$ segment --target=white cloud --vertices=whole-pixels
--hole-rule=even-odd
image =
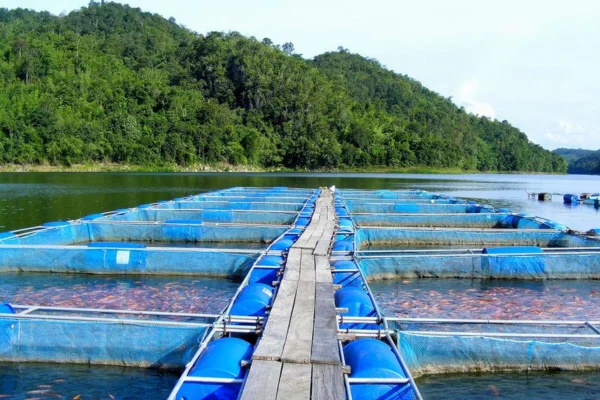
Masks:
[[[463,83],[456,97],[456,101],[459,106],[463,106],[470,113],[495,119],[495,109],[488,103],[477,99],[478,95],[478,81],[474,78]]]
[[[544,138],[551,148],[562,147],[595,149],[600,148],[600,136],[593,132],[586,131],[586,129],[580,124],[562,119],[558,119],[554,128],[544,134]]]

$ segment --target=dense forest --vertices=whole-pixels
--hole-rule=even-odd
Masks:
[[[62,16],[20,9],[0,9],[0,79],[4,90],[0,94],[0,163],[69,165],[77,163],[102,162],[148,165],[187,165],[222,162],[271,168],[316,169],[342,169],[387,168],[419,166],[489,171],[527,171],[566,172],[565,159],[530,142],[525,134],[505,121],[500,122],[472,115],[409,77],[384,69],[376,60],[365,58],[342,48],[307,60],[295,53],[292,42],[277,46],[269,39],[247,38],[235,32],[200,35],[179,26],[173,18],[167,19],[120,4],[91,2],[89,6]]]
[[[577,149],[559,148],[553,151],[565,158],[568,163],[568,173],[577,174],[600,174],[600,150],[595,151],[593,150]]]

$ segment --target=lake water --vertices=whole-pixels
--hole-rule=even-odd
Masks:
[[[88,214],[135,206],[140,204],[235,186],[267,186],[314,187],[335,185],[340,188],[383,189],[404,189],[415,188],[472,199],[521,212],[526,212],[555,220],[577,230],[586,230],[600,226],[600,213],[590,205],[564,206],[561,197],[555,195],[553,201],[543,202],[528,199],[527,192],[577,193],[600,191],[600,176],[574,175],[512,175],[490,174],[460,175],[377,174],[299,173],[180,173],[176,174],[144,173],[0,173],[0,231],[12,230],[37,225],[48,221],[78,218]]]
[[[417,384],[421,393],[426,400],[458,399],[469,400],[502,399],[511,400],[534,399],[563,399],[592,400],[600,398],[600,380],[597,372],[571,372],[549,373],[531,372],[529,373],[466,374],[450,375],[438,375],[423,377],[417,380]]]
[[[95,399],[118,400],[151,399],[162,400],[166,399],[177,381],[180,374],[148,369],[78,365],[47,364],[31,363],[0,363],[0,398],[5,398],[13,400],[34,399]]]

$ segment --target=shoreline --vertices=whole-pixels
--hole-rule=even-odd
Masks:
[[[47,173],[81,173],[85,172],[94,173],[113,172],[122,173],[237,173],[367,173],[412,174],[458,174],[462,175],[473,174],[506,174],[563,175],[567,174],[531,171],[492,171],[466,170],[458,168],[437,168],[421,166],[409,167],[377,167],[349,169],[321,169],[309,170],[280,167],[274,168],[266,168],[249,165],[211,164],[197,164],[185,167],[177,165],[147,166],[124,164],[102,163],[93,163],[89,164],[77,164],[69,166],[42,164],[14,164],[0,165],[0,173],[25,173],[30,172]]]

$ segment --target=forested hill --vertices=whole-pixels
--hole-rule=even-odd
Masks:
[[[600,174],[600,150],[594,151],[595,150],[577,149],[559,148],[553,151],[566,159],[568,163],[568,172],[574,174]]]
[[[276,46],[268,39],[246,38],[237,33],[212,33],[202,36],[179,26],[175,21],[115,3],[95,4],[61,17],[25,10],[0,10],[0,78],[3,89],[0,93],[0,163],[39,163],[66,164],[92,162],[109,162],[149,165],[212,163],[219,162],[260,166],[316,169],[424,166],[438,168],[460,168],[465,170],[566,172],[565,159],[529,142],[526,135],[505,121],[499,122],[472,115],[408,77],[388,71],[378,63],[342,49],[307,60],[294,52],[292,43]]]

